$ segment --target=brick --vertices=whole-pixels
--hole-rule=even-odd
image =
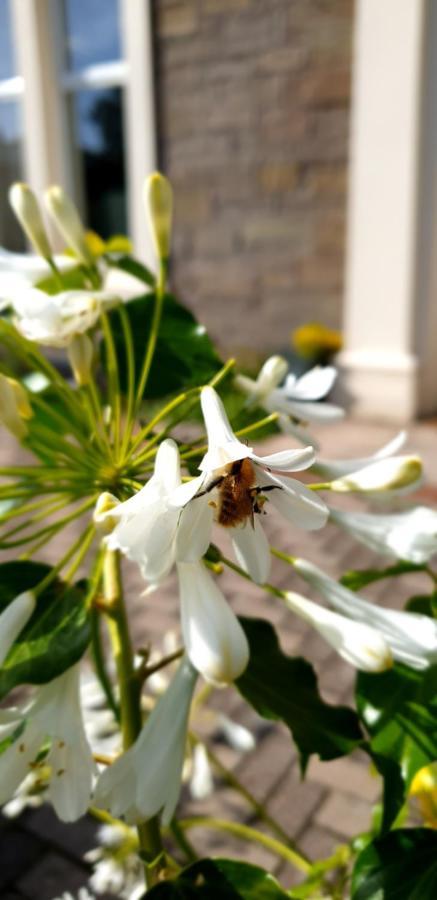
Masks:
[[[258,176],[261,188],[267,193],[274,193],[288,191],[292,190],[297,185],[298,175],[298,167],[294,164],[279,163],[275,164],[271,163],[260,168]]]
[[[2,896],[5,889],[12,885],[23,871],[33,866],[45,849],[44,843],[37,837],[28,833],[17,825],[6,822],[1,834],[2,862],[0,869],[0,889]]]
[[[86,885],[89,873],[85,867],[80,867],[62,856],[53,852],[49,852],[42,858],[40,862],[28,870],[17,881],[15,886],[25,894],[29,895],[34,900],[53,900],[54,897],[59,896],[59,892],[69,891],[75,894],[80,887]]]
[[[312,781],[340,792],[350,794],[370,803],[375,803],[380,798],[381,790],[380,780],[376,777],[372,777],[369,767],[353,761],[350,757],[327,762],[313,758],[310,763],[308,771],[308,778]]]
[[[372,808],[371,804],[349,794],[341,794],[337,792],[328,797],[315,815],[315,823],[322,828],[326,827],[345,838],[351,838],[360,833],[368,830],[371,823]]]
[[[299,93],[299,98],[304,105],[312,107],[321,107],[346,105],[350,99],[350,68],[346,66],[336,67],[329,65],[322,67],[310,69],[303,79]]]
[[[179,3],[160,10],[159,16],[157,18],[157,26],[160,37],[169,38],[185,37],[192,34],[196,31],[199,23],[198,15],[193,7],[185,3]]]
[[[281,825],[290,837],[295,838],[307,825],[316,811],[320,808],[321,803],[328,793],[326,788],[307,779],[302,781],[297,766],[280,783],[270,797],[268,807],[270,813]]]

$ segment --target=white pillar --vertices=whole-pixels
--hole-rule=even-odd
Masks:
[[[431,249],[437,237],[437,188],[435,174],[437,170],[437,111],[432,110],[432,85],[437,83],[437,3],[433,0],[358,0],[356,9],[352,120],[344,326],[345,348],[339,360],[346,389],[352,398],[352,411],[359,415],[404,422],[420,412],[437,409],[437,269]]]
[[[152,8],[150,3],[143,0],[123,0],[121,6],[124,53],[128,66],[129,75],[126,89],[125,124],[127,139],[127,168],[129,207],[129,230],[134,242],[136,252],[151,268],[155,268],[155,256],[146,218],[143,196],[143,188],[145,177],[156,169],[156,133],[154,87],[152,24]]]

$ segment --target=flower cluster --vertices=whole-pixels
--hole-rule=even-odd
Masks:
[[[19,685],[33,686],[19,706],[0,709],[0,802],[21,810],[27,796],[48,798],[63,821],[75,821],[93,805],[116,819],[117,836],[138,825],[138,845],[154,871],[166,866],[159,830],[173,823],[190,744],[192,795],[202,798],[214,788],[207,751],[190,730],[193,703],[203,692],[251,680],[254,665],[248,631],[222,591],[219,576],[225,566],[240,575],[241,592],[248,579],[314,628],[342,658],[364,673],[383,673],[398,662],[419,673],[437,662],[437,622],[423,613],[382,608],[332,578],[308,561],[292,555],[294,530],[316,531],[330,522],[373,551],[427,570],[437,547],[437,512],[421,505],[387,513],[337,509],[330,499],[338,494],[402,496],[421,482],[421,462],[417,456],[399,453],[406,436],[402,434],[368,458],[328,460],[317,456],[318,444],[306,425],[340,421],[345,411],[326,400],[338,374],[332,366],[317,366],[298,378],[278,355],[267,360],[256,378],[234,372],[233,360],[222,366],[203,331],[166,291],[172,218],[172,191],[166,179],[156,173],[146,181],[146,203],[156,254],[156,274],[131,257],[87,236],[71,200],[56,186],[45,192],[45,208],[68,246],[66,254],[53,254],[38,202],[26,185],[13,186],[10,201],[38,257],[0,253],[1,339],[21,365],[0,364],[0,422],[35,459],[1,469],[0,547],[22,549],[19,564],[5,562],[2,575],[5,593],[0,612],[0,697]],[[150,646],[135,655],[122,587],[121,557],[136,564],[144,582],[143,605],[155,603],[155,593],[172,574],[179,594],[181,645],[157,661]],[[32,561],[33,554],[75,521],[81,532],[54,567]],[[262,455],[249,443],[259,426],[259,408],[267,412],[266,422],[281,433],[282,449]],[[93,890],[117,889],[121,866],[99,851],[93,860],[101,867],[90,884]],[[255,748],[251,733],[222,716],[221,729],[241,752]],[[80,691],[80,661],[91,643],[98,685]],[[141,282],[139,297],[108,288],[113,269]],[[270,582],[273,554],[291,566],[290,582],[280,588]],[[269,519],[278,513],[286,523],[287,546],[271,547]],[[73,378],[65,378],[40,347],[66,350]],[[328,608],[293,590],[296,575],[327,602]],[[226,410],[229,393],[248,424],[240,428]],[[143,687],[158,677],[165,688],[146,704]],[[180,436],[194,409],[198,428],[194,440]],[[185,352],[183,328],[187,320],[187,339],[201,344]],[[75,580],[84,562],[88,563],[88,580]],[[127,879],[131,889],[139,873],[134,865]],[[101,636],[102,625],[108,631],[111,657]],[[282,685],[283,692],[299,691],[299,685]]]

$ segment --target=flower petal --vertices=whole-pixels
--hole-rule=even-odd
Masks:
[[[243,526],[229,529],[235,556],[239,565],[244,569],[256,583],[263,584],[268,580],[271,564],[270,545],[258,518],[254,518],[253,527],[250,521],[246,521]]]
[[[354,620],[374,627],[383,634],[392,651],[394,658],[417,669],[422,669],[437,661],[437,622],[425,616],[418,614],[382,608],[375,605],[336,582],[315,566],[303,559],[295,559],[294,564],[295,568],[304,579],[321,593],[336,610]]]
[[[203,676],[207,681],[220,686],[232,682],[241,675],[248,663],[249,649],[245,634],[238,620],[216,584],[205,568],[202,563],[178,563],[177,568],[179,577],[182,631],[186,650],[192,664]]]
[[[263,457],[260,457],[250,452],[250,458],[261,467],[275,470],[279,470],[288,472],[306,470],[314,461],[315,455],[313,446],[308,446],[303,449],[293,449],[280,451]]]
[[[386,459],[377,460],[364,468],[334,480],[330,483],[330,490],[340,492],[363,492],[370,493],[384,491],[409,491],[416,487],[422,478],[422,462],[418,456],[396,456]]]
[[[251,449],[237,439],[231,427],[221,399],[212,387],[206,386],[201,393],[201,403],[208,439],[208,450],[203,458],[199,467],[200,471],[214,471],[222,468],[230,463],[251,456]]]
[[[270,491],[267,498],[286,519],[299,527],[309,530],[315,530],[325,526],[329,513],[328,508],[321,498],[299,481],[289,478],[285,479],[268,473],[263,473],[259,480],[260,486],[269,485],[274,485],[279,489]]]
[[[194,499],[184,507],[180,515],[178,527],[176,535],[175,558],[177,562],[197,562],[204,556],[210,543],[213,520],[213,510],[210,505],[207,495]]]
[[[286,393],[290,398],[307,401],[312,401],[319,400],[326,396],[332,388],[337,376],[337,370],[331,366],[315,366],[295,381],[291,382],[286,379],[284,388]]]
[[[338,652],[341,657],[361,671],[372,672],[380,672],[392,667],[393,661],[389,646],[380,632],[369,625],[352,621],[346,617],[318,605],[294,592],[287,592],[285,598],[286,605],[300,617],[312,625],[331,646]]]
[[[384,459],[396,454],[406,441],[407,435],[406,431],[401,431],[390,441],[374,453],[366,457],[355,458],[342,460],[326,460],[319,457],[312,469],[328,479],[340,477],[347,474],[355,472],[371,464],[376,460]]]
[[[375,552],[390,556],[395,556],[419,565],[428,561],[437,551],[437,511],[424,507],[415,507],[407,511],[388,515],[360,512],[347,512],[330,509],[330,517],[333,521]]]

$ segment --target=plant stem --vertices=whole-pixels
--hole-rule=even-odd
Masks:
[[[199,816],[178,821],[180,828],[185,829],[197,827],[208,828],[226,831],[243,840],[259,843],[271,852],[290,863],[302,872],[308,874],[311,870],[311,864],[298,853],[277,840],[249,826],[238,823],[210,817]]]
[[[119,551],[106,550],[103,573],[104,593],[108,615],[108,625],[116,666],[119,685],[120,699],[121,727],[124,749],[127,750],[135,741],[142,727],[140,703],[140,689],[135,673],[133,659],[133,651],[128,626],[128,622],[123,597]],[[145,874],[147,887],[151,887],[158,879],[160,870],[164,863],[164,854],[158,818],[154,817],[138,826],[138,832],[142,857],[145,862]]]
[[[156,346],[160,324],[165,294],[165,288],[167,272],[167,267],[164,260],[160,260],[158,277],[156,282],[155,299],[155,303],[150,332],[145,356],[136,394],[136,409],[139,408],[144,392],[151,367]]]

